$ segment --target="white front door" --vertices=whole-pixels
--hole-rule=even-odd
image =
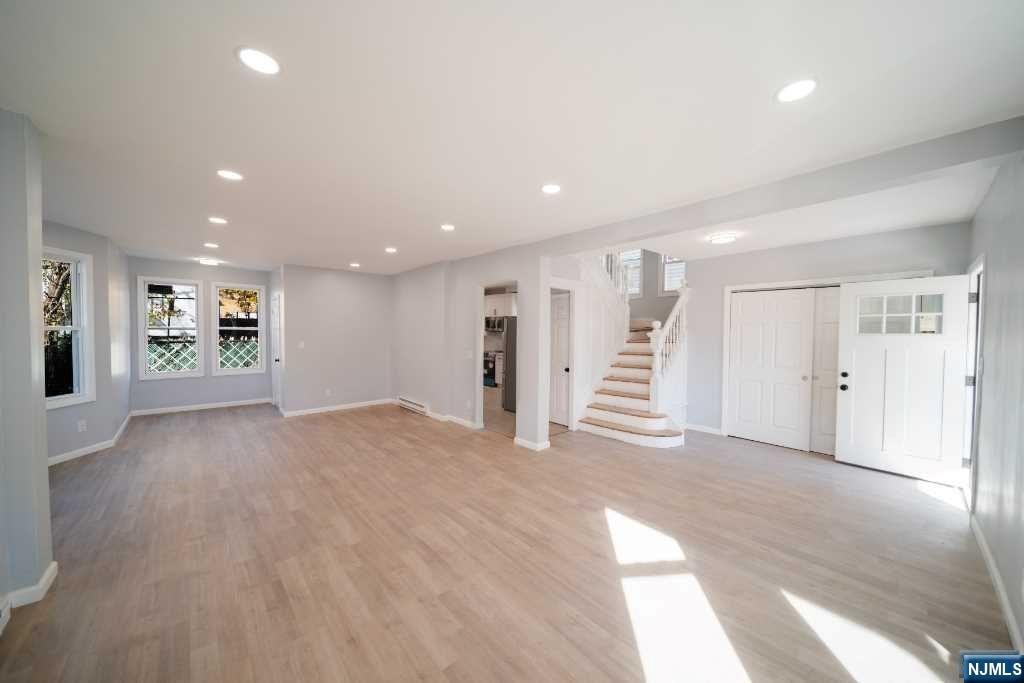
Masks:
[[[283,351],[281,347],[281,293],[276,293],[272,296],[271,305],[271,368],[273,404],[281,408],[281,388],[280,369]]]
[[[551,329],[550,396],[549,421],[568,426],[569,420],[570,350],[569,342],[570,297],[568,293],[552,294],[551,303]]]
[[[967,275],[845,284],[840,288],[839,377],[836,460],[950,484],[962,484],[962,469],[967,327]]]
[[[835,450],[838,343],[840,288],[835,286],[815,289],[814,355],[812,373],[812,401],[810,449],[815,452],[833,455]]]
[[[730,339],[730,362],[727,411],[727,434],[802,450],[810,450],[811,386],[810,377],[812,370],[814,322],[814,289],[809,289],[782,290],[732,293],[731,298]]]

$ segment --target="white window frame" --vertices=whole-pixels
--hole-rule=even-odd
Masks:
[[[72,284],[72,326],[44,326],[44,331],[59,330],[75,330],[79,332],[81,360],[78,368],[80,375],[77,382],[79,389],[77,393],[46,398],[46,410],[61,408],[96,401],[95,379],[94,310],[92,279],[93,269],[92,255],[44,246],[42,259],[66,262],[74,265],[74,278]]]
[[[666,259],[671,257],[662,254],[660,258],[660,264],[658,278],[659,296],[669,296],[678,295],[678,289],[666,290],[665,285],[665,268],[667,264]],[[683,259],[677,259],[673,262],[682,262],[685,266],[686,261]]]
[[[212,372],[213,376],[224,376],[254,374],[264,373],[266,369],[267,346],[265,313],[269,313],[269,309],[266,305],[266,288],[260,285],[220,282],[211,282],[210,315],[211,324]],[[219,291],[222,288],[257,290],[259,299],[258,333],[260,362],[258,366],[250,368],[223,369],[219,367]]]
[[[205,377],[205,356],[203,312],[204,302],[202,281],[197,280],[172,278],[156,276],[139,276],[137,285],[138,367],[138,377],[141,381]],[[198,365],[196,370],[188,371],[153,373],[147,371],[147,346],[148,340],[147,295],[149,283],[194,286],[196,290],[196,338]]]
[[[626,280],[624,284],[629,299],[636,299],[643,298],[644,294],[644,270],[645,250],[641,249],[627,249],[619,252],[619,262],[624,265],[626,262],[622,255],[627,252],[634,251],[639,251],[639,258],[637,259],[639,274],[639,291],[636,293],[629,293],[629,287],[628,274],[624,273]]]

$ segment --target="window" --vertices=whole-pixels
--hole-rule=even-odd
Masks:
[[[639,249],[635,249],[620,252],[620,260],[625,271],[626,283],[627,291],[630,298],[639,298],[643,296],[643,250]]]
[[[663,296],[674,295],[678,294],[678,289],[685,284],[686,265],[682,259],[663,255],[661,262],[661,269],[659,274],[661,294]]]
[[[220,375],[264,372],[265,346],[265,336],[263,332],[263,322],[262,303],[264,299],[264,288],[259,286],[214,283],[212,287],[213,299],[216,303],[213,323],[214,345],[217,350],[212,374]]]
[[[43,313],[44,383],[48,409],[63,407],[95,400],[94,366],[92,327],[91,274],[91,256],[62,250],[46,249],[42,261],[42,276],[41,299]]]
[[[199,283],[192,281],[139,277],[140,315],[140,376],[142,380],[202,376],[202,349],[199,325],[200,316]]]
[[[858,307],[858,333],[863,334],[942,334],[943,294],[929,294],[919,295],[901,294],[897,295],[859,297]]]

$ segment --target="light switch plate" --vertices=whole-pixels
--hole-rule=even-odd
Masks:
[[[83,433],[87,431],[87,421],[83,419],[82,420],[78,420],[77,425],[77,430],[79,433]]]

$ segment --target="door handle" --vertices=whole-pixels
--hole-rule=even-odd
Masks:
[[[841,384],[838,388],[842,391],[847,391],[849,387],[848,386],[847,384]]]
[[[274,361],[275,363],[279,363],[280,362],[280,358],[275,358]]]
[[[846,371],[842,371],[840,374],[841,377],[845,378],[849,377],[849,373]]]
[[[568,373],[570,370],[570,368],[569,367],[565,367],[564,370],[564,372]]]

